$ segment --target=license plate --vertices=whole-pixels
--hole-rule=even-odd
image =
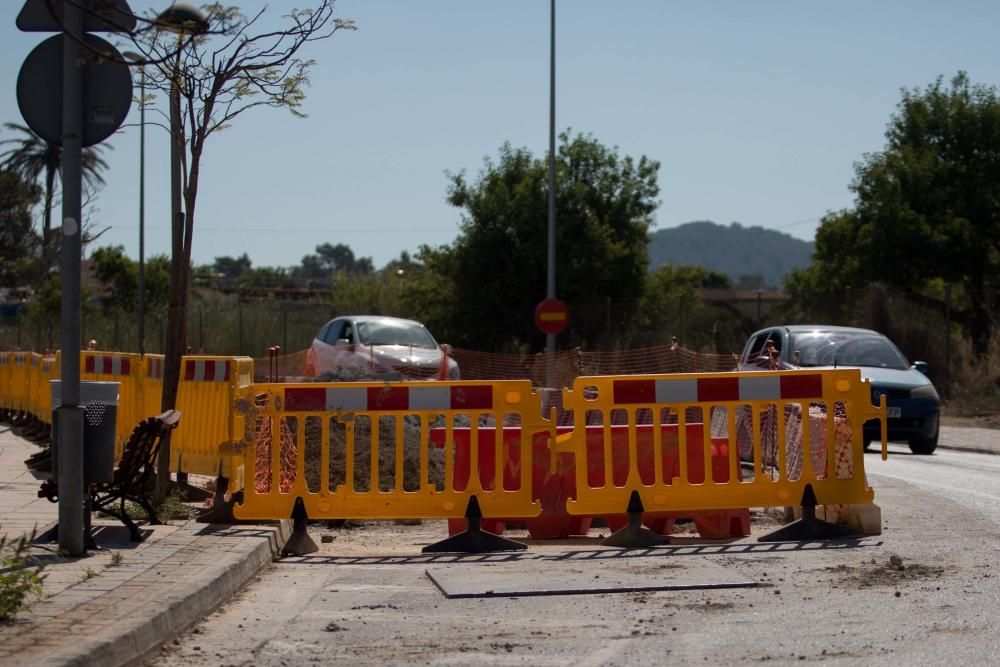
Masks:
[[[901,407],[895,406],[897,407],[887,407],[887,418],[901,418],[902,414]]]

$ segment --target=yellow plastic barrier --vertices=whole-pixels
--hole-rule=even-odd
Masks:
[[[599,515],[625,511],[633,491],[638,493],[646,512],[799,505],[806,485],[811,484],[820,504],[869,504],[875,495],[865,480],[862,432],[865,420],[885,418],[885,406],[872,406],[869,383],[861,381],[860,370],[839,370],[598,377],[577,377],[572,390],[564,392],[563,406],[574,413],[575,429],[557,439],[556,451],[572,453],[576,458],[576,497],[566,503],[570,514]],[[737,414],[749,410],[752,441],[753,474],[742,474],[737,441]],[[603,447],[587,447],[586,424],[603,424]],[[640,431],[644,436],[645,458],[656,463],[640,473]],[[623,451],[614,452],[612,430],[626,428],[628,437],[619,438]],[[776,448],[776,456],[764,456],[763,442]],[[801,435],[797,441],[787,431],[801,424]],[[850,430],[849,448],[846,444],[844,425]],[[794,455],[798,465],[789,465]],[[713,429],[724,435],[713,437]]]
[[[32,385],[34,397],[33,402],[33,414],[40,421],[51,426],[52,418],[52,409],[51,380],[59,380],[59,368],[53,355],[39,358],[37,380]]]
[[[10,387],[10,376],[11,372],[10,368],[9,359],[11,353],[5,352],[0,352],[0,410],[7,410],[11,408]]]
[[[147,354],[142,357],[142,381],[143,389],[142,393],[143,407],[143,412],[147,417],[161,414],[164,361],[164,355]]]
[[[221,447],[241,440],[244,435],[244,415],[232,409],[236,400],[247,392],[253,378],[253,359],[248,357],[183,356],[176,406],[183,416],[171,437],[171,470],[214,476],[219,473],[221,461],[223,474],[232,481],[235,476],[230,455],[222,453]],[[151,358],[149,369],[157,365]]]
[[[9,398],[11,410],[24,412],[30,410],[30,385],[29,368],[30,352],[11,352],[8,361],[10,368],[10,391]]]
[[[309,518],[462,518],[473,495],[477,498],[483,517],[536,517],[542,508],[532,497],[531,456],[536,436],[545,442],[556,434],[553,424],[541,417],[539,395],[532,393],[530,381],[463,382],[262,384],[251,387],[254,399],[239,406],[249,415],[248,434],[241,445],[246,481],[242,503],[233,507],[237,519],[289,518],[297,498],[301,498]],[[515,440],[504,436],[504,425],[520,425],[520,437]],[[481,474],[480,457],[492,457],[492,475]],[[459,471],[456,448],[465,446],[464,465]],[[509,466],[515,461],[521,467],[512,472]],[[457,442],[460,431],[465,439],[464,444]]]
[[[148,416],[142,411],[143,401],[142,397],[143,389],[140,354],[133,354],[99,351],[81,351],[80,368],[82,381],[107,381],[120,383],[115,434],[116,438],[116,459],[121,455],[123,447],[137,424]]]

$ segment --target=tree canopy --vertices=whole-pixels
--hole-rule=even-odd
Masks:
[[[508,350],[540,345],[541,338],[533,322],[534,307],[545,297],[547,241],[547,160],[504,143],[496,160],[487,159],[481,173],[471,182],[464,173],[449,175],[448,202],[463,211],[459,236],[451,246],[421,247],[418,259],[427,268],[411,288],[411,295],[439,337],[481,349]],[[659,190],[656,179],[659,163],[642,156],[638,161],[600,143],[591,135],[562,133],[557,156],[557,271],[558,297],[572,305],[609,299],[636,308],[647,274],[647,235]],[[585,341],[605,331],[605,322],[571,318],[570,340]],[[622,312],[622,322],[630,322],[632,312]]]
[[[941,282],[959,287],[967,312],[963,320],[977,354],[986,351],[1000,304],[1000,98],[996,87],[972,83],[964,72],[960,72],[946,85],[941,77],[925,88],[905,89],[887,128],[885,149],[866,156],[856,165],[856,176],[851,188],[856,196],[855,208],[828,215],[818,227],[813,267],[790,275],[787,286],[799,302],[833,299],[845,304],[851,289],[879,281],[898,288],[920,290]]]
[[[18,173],[8,170],[0,170],[0,287],[15,287],[27,284],[36,276],[31,266],[37,251],[36,237],[32,234],[32,221],[31,208],[39,201],[40,195],[39,188],[30,182],[26,182]]]

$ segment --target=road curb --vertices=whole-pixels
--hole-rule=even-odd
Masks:
[[[192,573],[184,573],[182,565],[166,575],[176,574],[178,578],[158,599],[151,599],[140,611],[103,636],[82,642],[73,650],[45,662],[51,665],[81,666],[98,664],[113,666],[139,664],[158,650],[160,646],[174,639],[228,600],[276,559],[291,530],[290,522],[286,520],[269,525],[218,527],[220,532],[249,529],[257,534],[240,535],[235,545],[231,534],[218,535],[219,548],[189,545],[178,549],[177,557],[183,558],[185,551],[203,553],[211,548],[211,564]],[[212,531],[213,527],[192,522],[183,527],[189,530]],[[216,539],[210,532],[199,539]]]

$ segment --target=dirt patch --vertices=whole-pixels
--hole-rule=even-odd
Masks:
[[[879,560],[873,559],[858,566],[841,565],[825,568],[824,571],[842,575],[842,582],[851,585],[855,585],[859,588],[886,587],[896,587],[917,581],[934,580],[941,579],[945,573],[945,568],[937,566],[929,566],[916,563],[905,563],[897,556],[893,556],[888,559]]]

